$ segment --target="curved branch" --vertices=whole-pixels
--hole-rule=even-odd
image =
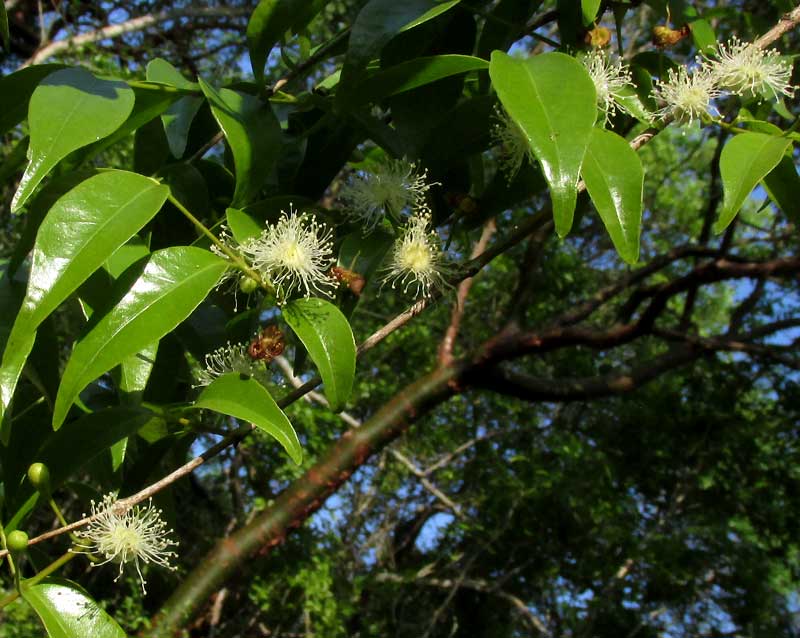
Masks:
[[[141,31],[158,24],[172,20],[191,17],[238,17],[250,15],[251,11],[250,7],[190,7],[139,16],[117,24],[108,25],[93,31],[64,39],[51,42],[37,50],[20,68],[40,63],[49,58],[70,49],[79,49],[90,44],[104,40],[116,38],[129,33]]]

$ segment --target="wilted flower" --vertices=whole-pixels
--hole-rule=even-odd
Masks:
[[[237,249],[249,259],[253,268],[274,285],[280,301],[284,302],[294,290],[303,290],[307,297],[315,292],[330,296],[330,288],[336,287],[336,282],[327,274],[332,260],[332,230],[326,230],[306,213],[298,214],[291,210],[288,216],[284,211],[278,222],[264,230],[259,237],[251,239],[240,245]]]
[[[426,193],[435,183],[427,183],[427,170],[420,171],[415,162],[393,159],[383,163],[373,172],[353,176],[351,180],[342,187],[339,196],[345,206],[345,211],[348,217],[362,224],[365,231],[369,232],[382,220],[386,212],[398,218],[400,212],[406,209],[411,211],[420,210],[427,210]]]
[[[404,294],[413,288],[415,297],[429,297],[433,287],[441,288],[448,285],[442,275],[445,270],[444,259],[439,243],[439,238],[436,232],[429,228],[431,219],[428,212],[414,214],[409,220],[400,238],[395,241],[384,283],[391,281],[394,289],[398,283],[403,287]]]
[[[679,123],[691,123],[695,118],[700,119],[711,107],[711,100],[719,95],[715,78],[706,66],[698,66],[691,75],[686,68],[682,66],[676,71],[672,68],[668,72],[667,81],[658,83],[655,94],[666,104],[658,113],[662,118],[673,117]]]
[[[631,83],[631,75],[627,66],[620,60],[612,61],[602,50],[594,50],[586,55],[583,59],[583,63],[595,85],[598,107],[602,110],[606,118],[616,112],[617,105],[616,100],[621,97],[621,91]]]
[[[518,124],[514,121],[502,107],[498,106],[495,110],[495,121],[491,129],[491,136],[494,144],[500,147],[500,154],[498,158],[499,169],[506,177],[509,184],[519,171],[525,158],[531,151],[529,140]]]
[[[790,97],[794,92],[790,83],[792,68],[790,63],[781,59],[779,53],[774,50],[764,51],[754,44],[743,42],[734,36],[727,44],[721,43],[718,46],[717,60],[710,62],[709,67],[719,86],[741,96],[752,97],[771,93],[777,100],[779,93]]]
[[[141,573],[140,560],[146,563],[154,563],[171,570],[176,569],[168,561],[178,554],[168,549],[178,544],[166,536],[173,530],[166,530],[166,524],[161,518],[161,510],[154,508],[150,500],[146,506],[137,505],[127,508],[117,509],[115,494],[107,494],[99,505],[92,501],[91,506],[93,519],[84,530],[76,532],[77,537],[87,540],[88,544],[78,546],[86,550],[78,553],[100,554],[106,559],[98,565],[114,561],[120,564],[119,571],[115,581],[119,579],[122,574],[124,563],[133,561],[142,584],[143,593],[146,593],[145,580]]]
[[[221,347],[205,356],[205,369],[198,371],[196,387],[209,385],[220,376],[233,372],[248,376],[253,376],[263,371],[263,366],[249,355],[247,344],[242,343],[231,345],[229,341],[226,346]]]

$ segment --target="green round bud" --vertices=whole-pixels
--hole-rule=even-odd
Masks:
[[[49,495],[50,491],[50,476],[49,471],[46,465],[40,462],[37,462],[30,465],[27,473],[32,485],[43,495]]]
[[[28,534],[20,530],[16,530],[9,533],[7,539],[7,546],[10,552],[15,553],[19,553],[26,550],[28,543]]]
[[[243,293],[248,294],[252,294],[259,286],[258,282],[250,277],[245,275],[243,275],[239,280],[239,288]]]

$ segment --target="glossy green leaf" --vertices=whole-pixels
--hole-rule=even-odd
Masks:
[[[716,36],[712,27],[708,21],[704,19],[700,19],[690,22],[689,26],[695,46],[700,53],[707,54],[713,54],[717,48],[717,41]]]
[[[773,170],[763,180],[764,186],[771,200],[796,224],[800,223],[800,184],[800,177],[797,172],[794,161],[791,157],[784,156]]]
[[[298,464],[302,463],[302,449],[296,433],[287,417],[264,386],[252,378],[242,378],[239,374],[229,373],[219,377],[203,390],[195,404],[195,407],[208,409],[252,423],[261,430],[275,438],[287,452],[294,462]]]
[[[124,82],[98,79],[86,70],[79,68],[68,68],[51,73],[38,85],[31,96],[28,115],[30,132],[29,163],[12,201],[12,211],[19,210],[40,182],[59,161],[75,150],[108,136],[124,123],[133,108],[135,99],[132,89]]]
[[[404,28],[410,28],[416,20],[430,11],[437,9],[438,3],[433,0],[406,0],[402,2],[395,0],[370,0],[360,11],[352,27],[350,35],[348,49],[342,70],[337,99],[345,103],[352,98],[358,98],[354,88],[364,79],[366,67],[370,61],[379,56],[380,51],[387,42]]]
[[[293,300],[283,308],[283,315],[288,324],[300,339],[318,369],[324,385],[324,390],[333,411],[337,412],[343,409],[351,393],[355,370],[356,348],[355,341],[348,321],[339,309],[329,302],[318,298]]]
[[[218,91],[200,79],[200,85],[210,104],[212,112],[230,145],[236,171],[236,183],[232,206],[240,207],[256,198],[257,194],[269,175],[282,149],[282,138],[280,126],[270,106],[257,98],[227,89],[222,89]]]
[[[720,157],[720,171],[724,192],[722,213],[714,226],[714,232],[720,233],[728,226],[738,212],[745,200],[758,183],[778,165],[791,143],[789,139],[762,133],[748,132],[734,136],[725,146]]]
[[[154,180],[134,173],[114,170],[100,173],[82,182],[56,201],[40,226],[32,254],[31,267],[26,295],[4,352],[0,372],[0,417],[9,405],[20,374],[33,344],[38,326],[96,270],[158,212],[167,197],[168,190]]]
[[[225,210],[227,223],[235,240],[241,244],[248,240],[259,236],[264,229],[264,225],[260,223],[251,216],[243,211],[233,208],[229,208]]]
[[[152,371],[157,354],[158,341],[144,348],[139,352],[122,360],[115,371],[114,376],[117,387],[121,395],[121,402],[126,404],[139,403]]]
[[[641,225],[644,172],[638,155],[629,145],[625,139],[610,131],[594,129],[591,143],[587,151],[582,170],[582,174],[590,196],[606,228],[619,255],[627,262],[633,264],[638,260]]]
[[[581,0],[581,8],[584,25],[591,25],[595,20],[602,0]]]
[[[44,64],[42,65],[32,65],[0,78],[0,133],[4,133],[21,122],[26,117],[30,98],[33,92],[40,81],[55,71],[65,67],[59,64]]]
[[[402,27],[399,31],[402,32],[412,29],[426,22],[435,18],[456,6],[462,0],[438,0],[438,2],[424,13],[418,17],[412,20]]]
[[[223,259],[208,251],[192,247],[171,247],[154,252],[150,257],[141,275],[113,309],[95,323],[89,332],[76,343],[64,373],[55,404],[53,424],[56,429],[62,424],[71,405],[86,385],[128,357],[136,354],[158,340],[187,318],[218,282],[227,265]]]
[[[577,197],[577,185],[584,156],[590,141],[596,116],[596,95],[594,85],[583,65],[572,57],[559,53],[545,53],[522,61],[499,51],[494,51],[491,58],[490,73],[493,84],[506,111],[527,137],[534,155],[540,163],[550,189],[556,230],[561,237],[565,237],[571,228]]]
[[[23,582],[21,588],[22,597],[35,611],[44,625],[49,638],[126,638],[126,634],[111,616],[77,584],[64,579],[51,578],[33,585]]]
[[[365,81],[354,98],[352,104],[365,103],[378,100],[423,86],[444,78],[476,70],[488,69],[489,63],[483,59],[464,55],[441,55],[413,59],[381,71]]]
[[[190,127],[195,116],[202,105],[203,99],[199,96],[186,95],[176,100],[161,117],[170,151],[174,157],[181,158],[185,151]],[[147,64],[146,75],[148,81],[161,83],[181,89],[200,90],[198,85],[184,78],[177,69],[165,60],[158,58]]]

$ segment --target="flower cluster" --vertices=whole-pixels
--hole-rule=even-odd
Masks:
[[[526,156],[530,157],[531,149],[529,140],[518,124],[514,121],[502,107],[498,106],[495,110],[495,121],[491,130],[491,136],[494,144],[500,148],[500,153],[498,159],[499,170],[505,175],[508,182],[512,181],[521,168]]]
[[[252,268],[275,287],[279,302],[284,303],[295,290],[303,292],[307,297],[314,293],[330,296],[337,283],[328,273],[332,260],[332,231],[323,227],[306,213],[297,213],[291,210],[288,216],[284,211],[277,223],[268,227],[258,236],[239,245],[237,250],[251,261]]]
[[[387,273],[383,284],[391,282],[391,287],[395,289],[399,283],[405,293],[412,289],[415,297],[430,297],[434,288],[443,288],[448,285],[443,275],[446,270],[438,236],[430,227],[431,220],[429,212],[418,212],[411,217],[401,235],[395,242],[391,252],[390,263],[386,269]]]
[[[147,593],[145,587],[146,582],[141,571],[140,561],[147,563],[153,563],[174,571],[175,567],[169,564],[170,559],[178,554],[168,549],[178,544],[166,536],[173,530],[166,530],[166,524],[161,518],[161,510],[154,508],[151,501],[145,506],[138,505],[127,508],[120,508],[116,503],[115,494],[108,494],[103,497],[102,503],[91,502],[92,520],[85,529],[75,533],[78,538],[88,542],[77,546],[86,551],[74,550],[81,553],[102,555],[105,559],[98,566],[111,562],[119,563],[119,572],[115,581],[121,577],[125,563],[133,561],[142,584],[143,593]]]
[[[665,104],[658,114],[664,119],[673,118],[679,123],[690,123],[712,110],[712,100],[724,93],[749,98],[772,96],[776,101],[780,95],[792,96],[794,89],[790,83],[791,73],[791,64],[781,58],[777,51],[772,50],[766,51],[751,43],[745,43],[733,37],[728,43],[719,44],[713,56],[700,59],[691,73],[684,67],[668,71],[666,80],[659,83],[656,89],[656,96]]]
[[[616,112],[619,100],[623,97],[622,90],[631,85],[631,74],[629,68],[619,59],[614,61],[601,50],[594,50],[583,58],[583,63],[589,74],[595,86],[598,107],[604,114],[606,120]]]
[[[365,232],[369,233],[383,220],[386,212],[399,221],[401,211],[427,210],[426,195],[429,189],[436,184],[427,182],[427,170],[420,170],[416,163],[402,159],[386,160],[378,165],[374,172],[364,173],[353,176],[341,189],[339,197],[343,204],[346,215],[354,222],[361,224]]]
[[[196,382],[194,387],[207,386],[222,375],[234,372],[247,376],[256,376],[264,371],[263,364],[253,359],[250,355],[247,344],[241,343],[231,345],[229,341],[226,346],[221,347],[205,356],[205,369],[199,371],[196,376]]]

